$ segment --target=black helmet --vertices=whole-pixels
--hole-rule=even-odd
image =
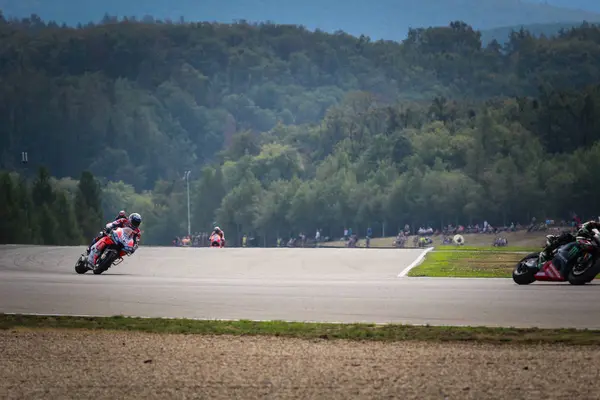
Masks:
[[[132,213],[129,217],[129,221],[131,225],[135,228],[138,228],[142,221],[140,214],[136,213]]]
[[[121,210],[118,215],[116,219],[127,218],[127,215],[125,211],[123,210]]]

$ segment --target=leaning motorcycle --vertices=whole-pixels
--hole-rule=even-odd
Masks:
[[[83,274],[90,270],[95,274],[101,274],[112,266],[120,264],[123,260],[123,257],[132,255],[137,249],[138,245],[133,242],[134,232],[132,228],[128,227],[122,227],[113,230],[107,235],[100,239],[97,244],[104,243],[104,248],[94,265],[90,265],[88,258],[85,254],[82,254],[75,265],[75,271],[79,274]]]
[[[539,256],[538,252],[529,254],[519,261],[512,274],[514,282],[520,285],[526,285],[537,281],[568,282],[573,285],[583,285],[592,281],[600,272],[600,234],[597,231],[591,239],[583,238],[579,238],[574,242],[561,246],[552,253],[551,259],[545,262],[538,271],[537,267]],[[564,267],[559,270],[552,261],[558,257]]]
[[[212,234],[209,239],[210,247],[220,247],[220,248],[224,247],[224,240],[217,234]]]

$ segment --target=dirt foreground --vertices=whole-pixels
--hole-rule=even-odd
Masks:
[[[231,398],[295,398],[346,399],[350,398],[457,399],[600,399],[600,347],[483,345],[448,343],[442,344],[406,342],[389,343],[310,340],[269,337],[238,337],[133,333],[123,332],[58,330],[54,331],[28,330],[0,330],[0,399],[71,399],[92,398],[102,399]]]

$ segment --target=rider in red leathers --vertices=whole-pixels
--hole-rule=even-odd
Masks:
[[[130,227],[133,231],[133,237],[134,245],[136,245],[141,235],[141,232],[139,228],[142,220],[140,214],[136,213],[132,213],[128,218],[121,218],[107,224],[105,230],[105,234],[109,234],[113,229],[120,227]],[[91,250],[88,256],[88,262],[93,265],[94,265],[98,257],[102,252],[104,248],[102,242],[95,244],[91,246]]]
[[[217,226],[216,226],[213,231],[211,235],[211,236],[215,234],[219,236],[221,240],[220,243],[220,247],[224,247],[225,245],[225,241],[224,232]]]
[[[86,251],[88,256],[89,254],[92,246],[99,240],[106,235],[106,230],[102,230],[99,235],[95,237],[91,243],[88,247]],[[121,211],[120,211],[116,218],[115,217],[114,221],[117,221],[124,218],[127,219],[127,215],[125,211],[123,210]]]

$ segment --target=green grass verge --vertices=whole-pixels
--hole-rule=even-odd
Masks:
[[[539,251],[543,249],[540,247],[519,247],[515,246],[499,247],[489,246],[485,247],[469,246],[465,246],[441,245],[434,246],[436,251],[455,251],[460,252],[460,251],[483,252],[490,252],[503,253],[510,252],[527,253]]]
[[[427,254],[424,261],[418,266],[409,271],[408,277],[429,277],[500,278],[511,278],[513,270],[518,261],[522,259],[526,254],[539,251],[539,249],[521,249],[517,251],[506,250],[507,248],[500,250],[483,250],[479,249],[471,250],[464,248],[459,250],[441,249],[437,248]]]
[[[204,321],[184,319],[135,318],[119,316],[111,317],[61,317],[0,314],[0,329],[5,330],[34,329],[70,329],[132,331],[173,334],[233,335],[274,336],[308,339],[334,339],[388,341],[478,342],[500,344],[530,344],[559,343],[573,345],[600,345],[600,331],[567,329],[530,329],[471,327],[446,327],[399,325],[309,323],[274,321],[264,322],[242,321]]]
[[[525,256],[525,254],[506,251],[474,251],[465,249],[456,251],[440,251],[434,250],[427,254],[423,263],[411,270],[408,275],[411,277],[476,277],[510,278],[514,267],[517,262]]]

